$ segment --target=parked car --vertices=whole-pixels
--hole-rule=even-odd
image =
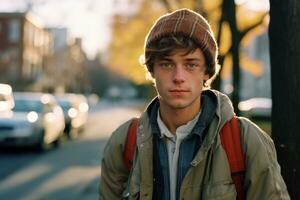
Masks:
[[[239,103],[239,108],[241,112],[241,116],[242,115],[249,118],[253,121],[261,128],[268,133],[271,134],[271,119],[272,103],[272,99],[270,98],[265,98],[259,97],[261,98],[253,98],[243,101]]]
[[[58,146],[64,129],[64,119],[63,112],[61,108],[57,103],[53,95],[40,93],[16,92],[14,94],[15,105],[10,115],[0,117],[0,146],[34,146],[41,150],[47,149],[50,145],[50,144],[54,144],[54,146]]]
[[[253,98],[243,101],[239,103],[239,108],[241,111],[243,115],[252,119],[259,119],[268,120],[271,118],[272,100],[269,98],[265,98],[259,97],[261,98]]]
[[[14,106],[14,102],[12,92],[12,87],[10,85],[6,84],[0,83],[0,112],[3,112],[11,110]]]
[[[78,94],[66,93],[68,94],[58,95],[56,97],[58,102],[62,108],[64,113],[65,121],[65,128],[64,132],[69,138],[73,138],[77,136],[78,134],[83,132],[85,125],[87,121],[89,107],[85,96]]]

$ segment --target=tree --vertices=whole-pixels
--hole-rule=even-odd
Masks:
[[[299,102],[300,98],[300,94],[299,90],[300,86],[300,7],[298,0],[288,0],[284,1],[278,0],[270,0],[270,23],[269,30],[270,44],[271,66],[272,105],[272,135],[277,149],[278,159],[281,166],[283,178],[285,179],[288,189],[292,199],[299,199],[300,195],[299,191],[300,185],[300,144],[300,128],[299,124],[300,114],[300,106]]]
[[[239,104],[240,98],[240,88],[239,90],[240,84],[240,71],[239,52],[240,42],[239,38],[240,38],[239,32],[237,27],[236,16],[236,8],[235,4],[233,0],[223,0],[223,8],[224,15],[222,15],[228,22],[230,27],[231,33],[231,43],[232,43],[231,47],[231,51],[233,63],[233,68],[232,66],[233,72],[233,88],[232,101],[235,112],[239,115],[238,102]]]
[[[241,99],[240,82],[242,78],[240,73],[241,67],[245,70],[250,71],[254,76],[253,72],[258,70],[256,68],[262,68],[254,64],[255,62],[247,57],[246,55],[240,53],[240,47],[242,46],[242,42],[247,36],[252,34],[252,31],[262,25],[267,14],[266,12],[254,12],[247,9],[242,5],[236,5],[233,0],[223,0],[223,3],[221,5],[221,16],[219,22],[218,32],[217,37],[217,41],[220,47],[219,62],[222,67],[221,70],[223,70],[225,66],[225,59],[230,60],[230,64],[232,65],[232,79],[233,91],[231,96],[234,109],[237,115],[239,115],[239,110],[238,105]],[[221,84],[220,80],[216,80],[214,87],[219,89]],[[226,28],[230,30],[226,31]],[[227,34],[230,33],[230,36]]]

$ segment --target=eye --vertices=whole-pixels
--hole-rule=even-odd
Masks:
[[[161,68],[162,67],[164,69],[171,69],[174,65],[172,63],[168,62],[163,62],[159,64]]]
[[[199,66],[198,64],[194,63],[188,63],[187,62],[186,67],[188,70],[193,70]]]

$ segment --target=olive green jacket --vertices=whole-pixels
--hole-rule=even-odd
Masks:
[[[118,200],[123,198],[148,200],[152,199],[153,183],[153,151],[152,134],[148,116],[145,111],[140,118],[137,135],[137,149],[132,171],[129,175],[123,163],[123,152],[128,128],[130,124],[131,120],[122,125],[115,131],[114,131],[105,148],[101,171],[101,177],[99,189],[99,199],[110,200]],[[216,114],[209,127],[208,132],[199,150],[191,163],[191,167],[188,171],[183,181],[181,186],[179,199],[193,200],[200,199],[206,200],[210,199],[227,200],[232,200],[236,199],[236,191],[233,183],[226,153],[221,144],[219,132],[223,125],[232,118],[234,114],[231,102],[228,97],[216,91],[210,91],[216,94],[218,102]],[[276,154],[273,142],[271,138],[257,126],[247,119],[240,117],[241,142],[246,161],[245,187],[246,193],[246,199],[253,200],[265,200],[290,199],[284,182],[280,173],[280,167],[277,161]]]

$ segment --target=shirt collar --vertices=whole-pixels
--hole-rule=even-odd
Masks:
[[[201,105],[202,110],[200,115],[198,118],[198,120],[192,130],[190,135],[195,134],[199,136],[203,139],[204,137],[205,128],[207,128],[209,124],[215,115],[216,113],[217,101],[217,97],[209,90],[202,92],[201,99],[202,107]],[[160,136],[160,130],[157,119],[158,112],[159,106],[159,101],[157,97],[152,100],[147,109],[147,112],[149,116],[151,127],[153,134],[158,134],[156,135]]]
[[[158,108],[157,115],[157,122],[160,129],[161,135],[162,138],[164,136],[170,138],[174,138],[174,137],[179,134],[184,136],[183,137],[187,136],[192,130],[197,122],[201,112],[201,109],[200,111],[192,120],[187,123],[183,125],[178,127],[176,131],[176,135],[173,135],[162,120],[161,118],[159,109]]]

